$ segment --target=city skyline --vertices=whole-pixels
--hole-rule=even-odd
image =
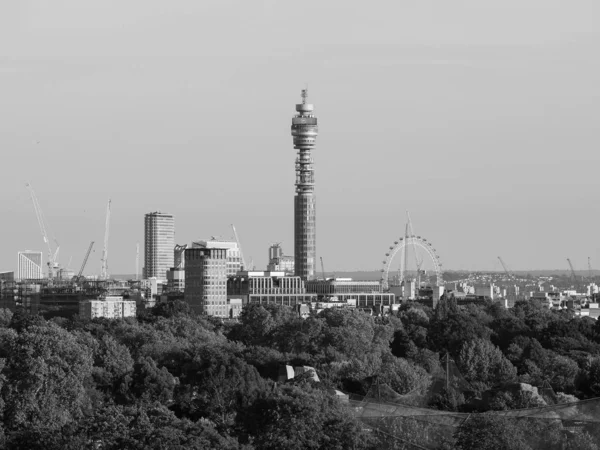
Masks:
[[[598,153],[597,114],[600,102],[599,64],[592,56],[600,50],[600,39],[595,22],[600,6],[583,0],[550,8],[542,1],[511,2],[483,7],[469,0],[440,6],[436,15],[424,5],[398,5],[383,17],[374,5],[349,8],[331,4],[314,17],[310,12],[272,3],[255,11],[240,2],[240,16],[227,14],[224,6],[179,2],[165,19],[156,1],[145,2],[142,8],[123,6],[116,17],[110,4],[99,5],[93,15],[67,0],[48,8],[38,2],[31,3],[27,20],[3,22],[4,59],[0,65],[2,99],[0,145],[13,167],[0,179],[0,205],[5,213],[0,240],[0,270],[16,270],[14,257],[20,249],[45,250],[24,182],[31,180],[51,229],[61,245],[61,263],[77,272],[90,241],[102,242],[106,198],[112,198],[110,272],[135,273],[136,243],[144,241],[139,218],[149,210],[166,210],[178,217],[177,244],[228,233],[229,223],[237,224],[245,254],[264,267],[267,247],[278,240],[291,252],[293,247],[293,209],[290,204],[293,155],[289,147],[289,113],[298,91],[307,81],[325,127],[320,130],[318,155],[319,243],[317,257],[323,257],[328,270],[378,270],[388,245],[403,234],[404,210],[411,210],[416,232],[433,242],[446,269],[501,269],[495,257],[500,254],[513,270],[566,269],[568,256],[578,270],[586,269],[588,255],[594,267],[600,267],[600,249],[595,240]],[[97,273],[102,249],[97,245],[84,273]],[[308,21],[313,29],[308,37],[288,33]],[[347,28],[343,18],[360,18],[361,27]],[[240,38],[249,25],[258,32]],[[187,46],[210,40],[214,45]],[[21,7],[11,5],[17,18]]]

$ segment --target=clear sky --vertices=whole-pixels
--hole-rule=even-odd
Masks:
[[[567,268],[566,256],[571,258],[577,269],[586,269],[588,255],[596,269],[600,267],[599,219],[600,107],[600,4],[599,0],[439,0],[359,1],[96,0],[22,0],[2,3],[0,14],[0,271],[16,269],[16,251],[45,249],[25,183],[32,182],[51,230],[61,244],[61,263],[78,270],[90,240],[97,242],[85,273],[99,272],[106,202],[113,199],[108,269],[113,273],[134,273],[136,243],[143,245],[143,213],[158,210],[175,214],[177,243],[214,235],[231,236],[230,224],[235,223],[246,256],[263,267],[270,242],[281,242],[287,254],[293,253],[294,152],[290,132],[291,118],[306,82],[321,126],[315,156],[317,207],[317,255],[324,257],[326,270],[379,269],[388,246],[404,232],[405,210],[410,210],[416,233],[433,242],[446,269],[499,269],[498,254],[513,269]]]

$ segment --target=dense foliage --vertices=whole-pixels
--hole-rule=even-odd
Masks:
[[[226,449],[321,449],[402,448],[403,443],[368,429],[352,416],[350,408],[334,396],[334,389],[365,396],[375,383],[386,385],[400,395],[426,390],[447,357],[454,361],[464,379],[465,389],[459,393],[442,392],[430,400],[429,407],[472,412],[538,406],[546,401],[535,393],[513,389],[516,383],[551,386],[557,400],[566,402],[600,395],[600,324],[591,318],[573,318],[569,313],[550,311],[535,302],[519,302],[510,311],[491,303],[461,307],[447,300],[434,310],[415,304],[405,304],[395,316],[373,317],[357,311],[331,309],[301,320],[290,308],[246,306],[237,322],[221,322],[194,315],[183,302],[161,304],[137,319],[81,321],[56,318],[51,321],[2,310],[0,324],[0,447],[14,449],[123,449],[203,448]],[[452,445],[462,449],[481,448],[528,449],[527,430],[521,425],[483,414],[467,421],[455,433]],[[314,366],[321,382],[302,377],[284,383],[276,382],[281,365]],[[597,448],[589,435],[582,433],[559,448]],[[400,433],[419,437],[419,423],[396,423]]]

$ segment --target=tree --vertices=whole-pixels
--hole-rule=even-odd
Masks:
[[[281,449],[292,450],[317,449],[357,449],[366,448],[367,438],[359,425],[350,414],[347,408],[327,392],[313,388],[306,384],[300,387],[285,385],[270,393],[263,393],[241,411],[238,417],[238,423],[253,444],[258,448],[266,450],[277,450]]]
[[[510,361],[506,359],[502,352],[489,341],[481,339],[475,339],[475,340],[464,342],[459,353],[458,365],[463,375],[467,381],[481,383],[488,388],[495,384],[503,383],[514,380],[517,374],[517,371]]]
[[[33,325],[22,329],[21,333],[9,344],[8,357],[1,374],[7,379],[2,389],[2,396],[6,403],[5,416],[5,423],[9,429],[30,428],[40,428],[57,429],[81,418],[89,403],[84,381],[91,376],[92,356],[88,348],[80,345],[70,333],[52,324],[43,327]]]
[[[175,391],[174,404],[173,408],[181,416],[194,420],[205,418],[214,422],[220,430],[231,426],[235,419],[238,410],[246,404],[250,402],[261,392],[267,388],[268,383],[262,379],[255,368],[249,365],[233,352],[234,348],[230,346],[204,347],[195,349],[183,357],[180,362],[181,366],[178,374],[180,382]]]
[[[482,414],[477,415],[472,415],[459,426],[455,434],[456,441],[455,448],[458,450],[531,450],[531,446],[527,445],[523,431],[512,420],[497,416]]]

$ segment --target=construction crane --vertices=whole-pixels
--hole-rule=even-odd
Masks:
[[[322,273],[323,280],[326,280],[325,270],[324,267],[323,259],[324,258],[320,257],[320,261],[321,265]]]
[[[250,270],[250,267],[248,267],[244,258],[240,241],[234,224],[231,224],[235,239],[239,249],[240,257],[242,265],[241,270]]]
[[[574,287],[577,287],[577,278],[576,273],[574,269],[573,265],[570,259],[568,257],[567,260],[570,267],[572,277],[574,285]]]
[[[48,254],[48,259],[47,263],[48,267],[48,277],[51,281],[54,277],[54,272],[57,268],[57,264],[56,259],[58,258],[59,246],[55,239],[55,241],[57,248],[54,253],[46,230],[45,220],[40,206],[35,193],[32,186],[27,182],[26,186],[29,190],[38,222],[42,235],[44,241],[47,246]]]
[[[108,249],[109,231],[110,225],[111,203],[110,198],[108,201],[106,214],[105,231],[102,259],[100,279],[105,280],[108,278]]]
[[[137,243],[136,246],[136,269],[135,280],[138,281],[139,277],[139,243]]]
[[[504,270],[508,277],[512,277],[512,275],[507,266],[504,262],[500,256],[498,256],[498,258]]]
[[[82,264],[75,281],[79,282],[81,280],[83,272],[87,263],[90,254],[95,241],[91,241],[85,256]]]

